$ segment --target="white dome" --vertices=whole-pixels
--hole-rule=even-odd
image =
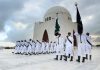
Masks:
[[[56,15],[57,12],[59,16],[59,14],[64,14],[65,16],[70,18],[71,19],[72,19],[70,14],[68,10],[65,8],[60,6],[57,6],[53,7],[49,9],[48,10],[45,15],[44,18],[49,17],[51,15]]]

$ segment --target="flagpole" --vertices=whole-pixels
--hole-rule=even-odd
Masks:
[[[75,2],[75,4],[77,12],[76,20],[77,24],[77,29],[78,33],[80,36],[80,41],[82,44],[81,37],[81,36],[83,32],[83,24],[82,23],[80,14],[77,6],[77,2]]]
[[[57,11],[56,16],[58,19],[58,14],[59,14]]]

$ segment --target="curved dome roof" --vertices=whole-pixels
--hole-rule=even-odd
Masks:
[[[59,6],[53,6],[55,7],[51,7],[50,10],[49,8],[44,17],[46,17],[51,14],[57,14],[55,13],[63,14],[64,12],[64,15],[69,16],[71,19],[71,16],[69,12],[66,8]]]

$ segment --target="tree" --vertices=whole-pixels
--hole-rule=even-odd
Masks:
[[[55,28],[55,35],[56,37],[59,33],[60,29],[60,27],[58,23],[58,18],[56,19]]]

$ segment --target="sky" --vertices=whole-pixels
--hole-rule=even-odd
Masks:
[[[86,32],[90,32],[92,35],[96,35],[100,36],[100,0],[0,0],[0,42],[14,42],[18,40],[28,39],[33,37],[34,23],[38,21],[42,21],[43,19],[43,17],[48,9],[54,6],[61,6],[67,9],[70,13],[72,17],[73,21],[74,23],[76,19],[76,9],[74,4],[75,4],[76,1],[78,4],[79,11],[81,16],[84,27],[84,31]]]

